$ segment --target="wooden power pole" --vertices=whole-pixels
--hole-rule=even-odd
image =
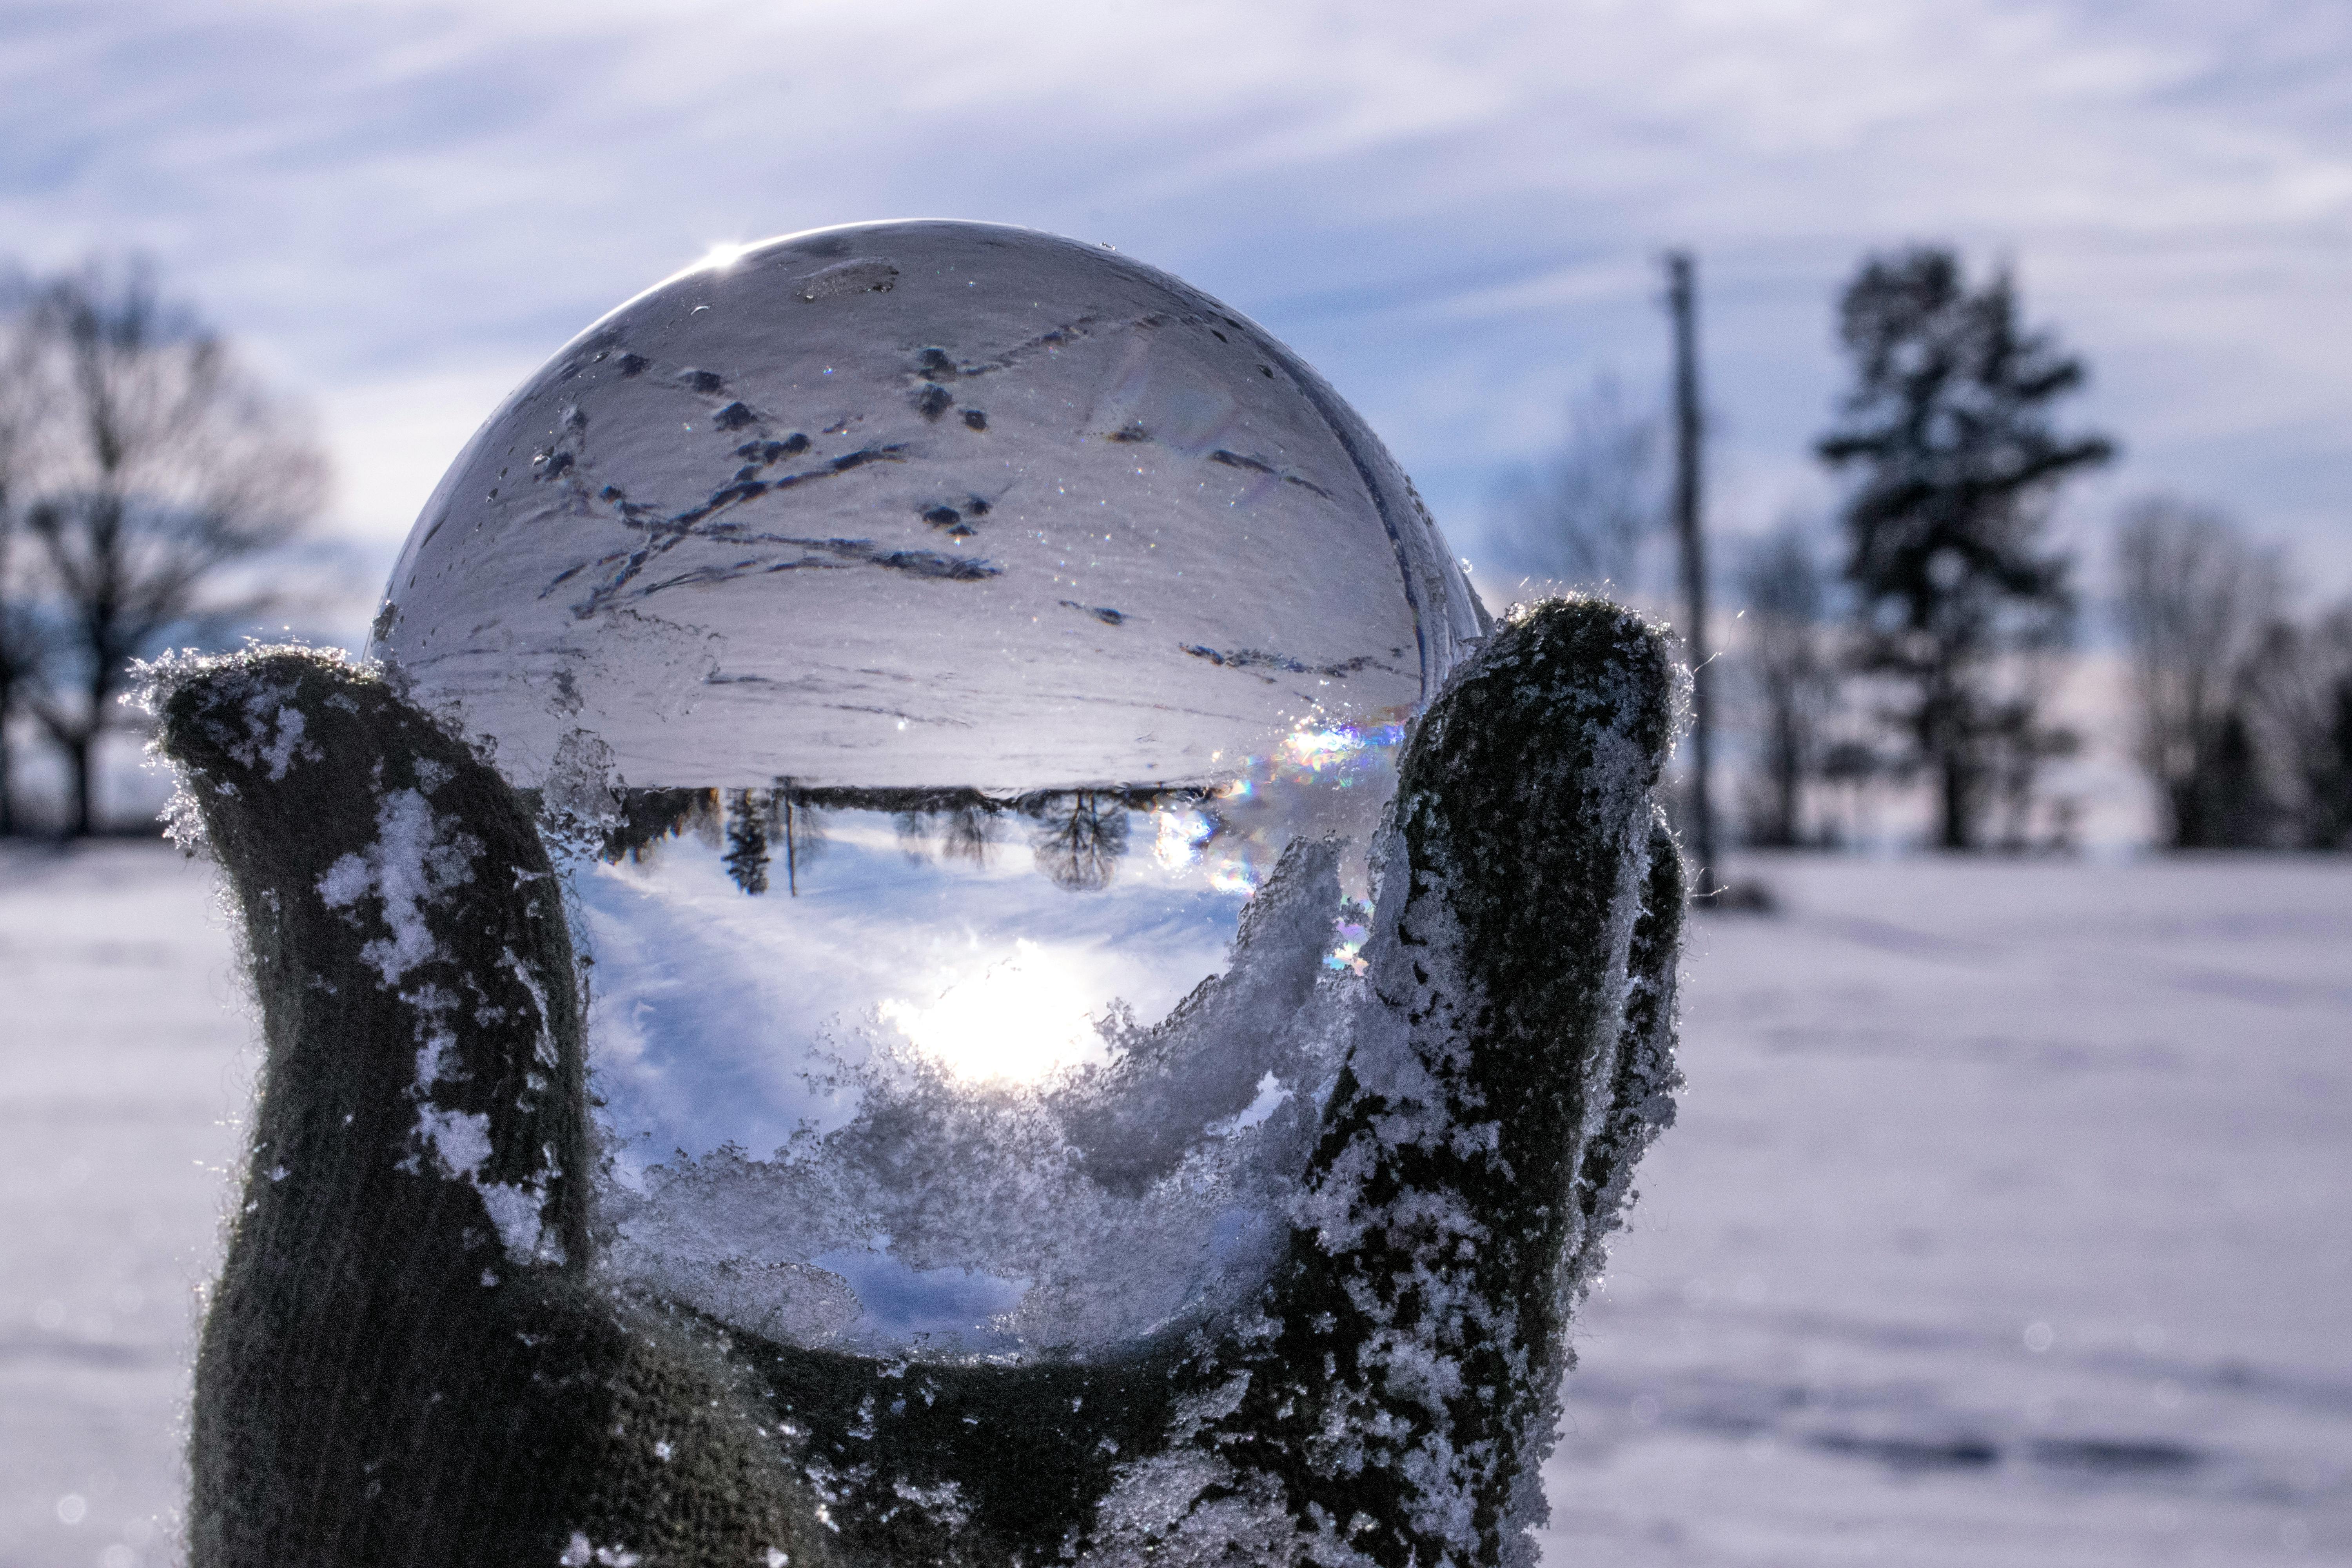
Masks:
[[[1674,506],[1685,600],[1684,640],[1693,673],[1693,773],[1690,795],[1690,837],[1696,862],[1692,886],[1694,896],[1707,897],[1717,890],[1715,833],[1710,794],[1711,713],[1706,621],[1707,610],[1702,484],[1703,416],[1697,355],[1694,261],[1687,250],[1667,254],[1668,301],[1673,325],[1675,354],[1674,402],[1675,452]]]

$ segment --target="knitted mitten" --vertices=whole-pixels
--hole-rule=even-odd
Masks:
[[[268,1049],[243,1201],[197,1363],[189,1547],[194,1568],[972,1562],[1528,1563],[1568,1351],[1567,1313],[1596,1276],[1637,1157],[1672,1115],[1675,966],[1682,917],[1682,863],[1650,797],[1672,736],[1674,673],[1663,637],[1612,605],[1557,600],[1501,623],[1414,725],[1381,841],[1364,1005],[1297,1201],[1285,1257],[1247,1307],[1112,1362],[1013,1365],[892,1362],[772,1343],[600,1275],[592,1249],[582,1012],[558,883],[526,809],[495,773],[373,670],[315,653],[268,649],[156,670],[162,742],[239,905]]]

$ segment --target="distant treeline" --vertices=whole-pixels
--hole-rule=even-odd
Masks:
[[[2063,847],[2074,837],[2074,802],[2045,797],[2050,764],[2079,752],[2083,737],[2052,717],[2052,699],[2076,652],[2082,608],[2075,555],[2053,541],[2053,510],[2069,480],[2116,458],[2107,437],[2063,426],[2056,411],[2087,374],[2050,330],[2028,327],[2009,274],[1972,280],[1954,251],[1927,246],[1867,258],[1836,299],[1835,324],[1850,382],[1814,451],[1843,490],[1833,522],[1788,521],[1735,563],[1731,585],[1742,608],[1717,669],[1738,727],[1738,825],[1755,846],[1834,846],[1864,836],[1870,801],[1926,796],[1935,844],[1951,849]],[[136,659],[242,629],[279,599],[284,579],[261,565],[315,519],[324,498],[326,463],[299,413],[266,392],[194,310],[163,299],[145,266],[93,264],[57,276],[0,275],[0,835],[27,830],[14,747],[29,739],[62,762],[66,798],[43,826],[78,836],[102,826],[98,752],[106,734],[136,722],[121,703]],[[2137,761],[2150,781],[2166,843],[2179,847],[2352,848],[2352,599],[2298,616],[2289,604],[2287,563],[2214,506],[2154,496],[2127,507],[2114,529],[2115,597],[2130,667]],[[1604,379],[1574,404],[1559,451],[1501,488],[1491,542],[1506,568],[1636,599],[1664,538],[1661,426]],[[1064,821],[1068,877],[1116,859],[1116,811]],[[989,808],[949,802],[924,808],[982,827]]]
[[[2075,656],[2082,610],[2077,559],[2053,539],[2053,510],[2069,480],[2116,458],[2109,437],[2061,426],[2056,410],[2088,374],[2049,330],[2028,327],[2008,273],[1973,281],[1953,250],[1925,246],[1867,258],[1836,300],[1835,326],[1850,375],[1832,423],[1813,446],[1843,493],[1833,521],[1789,520],[1737,560],[1729,584],[1739,610],[1715,675],[1734,700],[1738,828],[1758,847],[1834,847],[1866,835],[1867,802],[1904,796],[1927,807],[1931,844],[1950,849],[2067,847],[2076,837],[2076,802],[2044,797],[2050,764],[2079,752],[2084,738],[2052,716],[2052,698]],[[2128,655],[2136,756],[2154,792],[2163,843],[2175,847],[2352,848],[2352,598],[2300,618],[2289,611],[2284,561],[2216,508],[2157,495],[2128,505],[2113,530],[2117,629]],[[1500,487],[1490,537],[1505,569],[1639,599],[1665,548],[1659,426],[1604,378],[1571,406],[1566,441],[1544,465]]]
[[[693,836],[721,850],[728,877],[746,894],[759,896],[777,888],[796,896],[803,875],[830,843],[829,817],[842,811],[888,815],[901,847],[910,857],[984,865],[996,844],[1017,830],[1027,840],[1036,869],[1058,886],[1074,892],[1097,891],[1109,885],[1129,845],[1129,812],[1187,807],[1213,810],[1208,792],[1192,788],[1143,788],[1035,792],[1007,797],[971,789],[880,789],[809,788],[782,779],[769,788],[622,790],[611,798],[609,816],[588,826],[591,847],[607,861],[641,860],[668,838]]]

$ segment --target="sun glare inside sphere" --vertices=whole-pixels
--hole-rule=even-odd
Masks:
[[[1328,385],[1260,328],[1169,276],[1100,247],[988,224],[908,221],[825,229],[710,255],[588,328],[489,418],[425,507],[390,582],[373,642],[425,702],[468,729],[541,811],[584,954],[608,1270],[650,1280],[746,1331],[796,1343],[937,1358],[1108,1355],[1230,1306],[1257,1278],[1340,1049],[1370,898],[1368,859],[1408,720],[1487,625],[1468,584],[1393,459]]]
[[[882,1002],[878,1013],[917,1048],[959,1077],[977,1081],[1035,1082],[1101,1053],[1103,1045],[1095,1013],[1103,999],[1087,988],[1084,962],[1047,951],[1025,938],[1014,938],[1010,952],[996,956],[976,973],[949,978],[945,988],[929,1005],[896,998]]]

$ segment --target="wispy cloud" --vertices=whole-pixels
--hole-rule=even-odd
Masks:
[[[143,246],[283,376],[320,395],[343,465],[348,526],[394,538],[497,394],[601,311],[718,242],[876,216],[985,216],[1110,240],[1221,295],[1292,342],[1372,417],[1470,550],[1488,477],[1550,438],[1569,391],[1603,365],[1643,388],[1663,357],[1654,258],[1669,243],[1702,253],[1714,402],[1725,414],[1726,520],[1758,522],[1819,489],[1802,454],[1835,389],[1828,298],[1864,247],[1941,237],[2018,266],[2031,308],[2090,355],[2098,377],[2084,412],[2124,436],[2132,461],[2106,488],[2160,482],[2228,500],[2339,579],[2351,573],[2352,374],[2332,345],[2352,341],[2352,13],[2330,3],[1847,5],[1811,0],[1402,5],[852,2],[748,6],[128,4],[0,11],[0,230],[35,263]]]

